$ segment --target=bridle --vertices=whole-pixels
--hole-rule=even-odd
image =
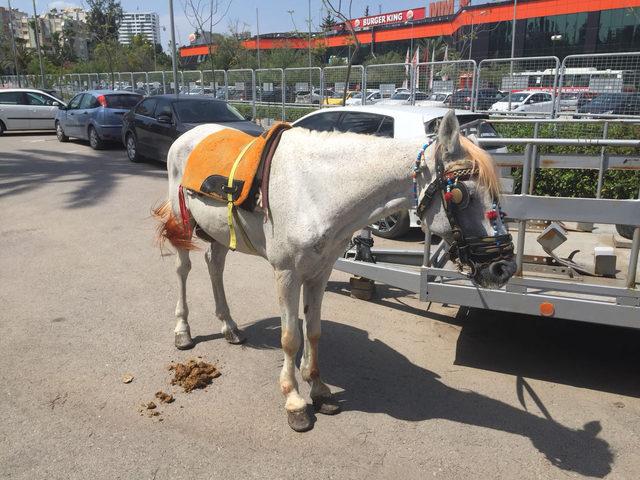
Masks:
[[[463,210],[468,204],[470,195],[463,181],[478,178],[478,170],[472,166],[468,166],[446,169],[440,156],[435,154],[435,177],[422,194],[417,196],[417,215],[422,220],[427,209],[436,195],[439,195],[452,232],[453,241],[450,245],[449,254],[451,260],[457,261],[459,266],[466,265],[470,267],[472,276],[481,269],[496,261],[512,259],[514,250],[511,234],[498,234],[499,224],[505,215],[501,210],[498,200],[494,199],[491,210],[487,211],[486,215],[494,228],[494,235],[467,237],[456,220],[455,212]],[[431,140],[423,146],[418,155],[414,168],[414,189],[416,175],[425,168],[422,162],[426,150],[435,140]]]

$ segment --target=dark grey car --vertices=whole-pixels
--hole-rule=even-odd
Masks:
[[[246,119],[232,106],[225,102],[208,96],[186,95],[177,97],[173,95],[159,95],[145,98],[124,116],[122,131],[122,139],[127,151],[128,158],[134,162],[147,158],[166,162],[169,149],[172,144],[179,136],[198,125],[211,123],[228,126],[257,137],[264,131],[261,127]]]

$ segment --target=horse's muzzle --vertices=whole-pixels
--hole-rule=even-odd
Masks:
[[[516,262],[510,259],[502,259],[483,266],[477,269],[473,278],[478,285],[484,288],[499,288],[506,284],[511,277],[515,274],[517,267]]]

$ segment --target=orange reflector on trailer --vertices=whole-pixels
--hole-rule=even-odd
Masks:
[[[553,304],[549,302],[544,302],[542,303],[541,303],[539,308],[541,316],[553,316],[555,312],[555,308]]]

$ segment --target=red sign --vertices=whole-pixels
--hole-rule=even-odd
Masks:
[[[435,17],[451,15],[454,13],[455,4],[454,0],[440,0],[442,1],[432,2],[429,6],[429,17]],[[459,0],[459,9],[465,8],[470,4],[470,0]]]
[[[367,29],[373,27],[392,24],[409,22],[425,18],[427,8],[423,7],[413,9],[388,13],[365,17],[350,20],[351,24],[354,29]]]

